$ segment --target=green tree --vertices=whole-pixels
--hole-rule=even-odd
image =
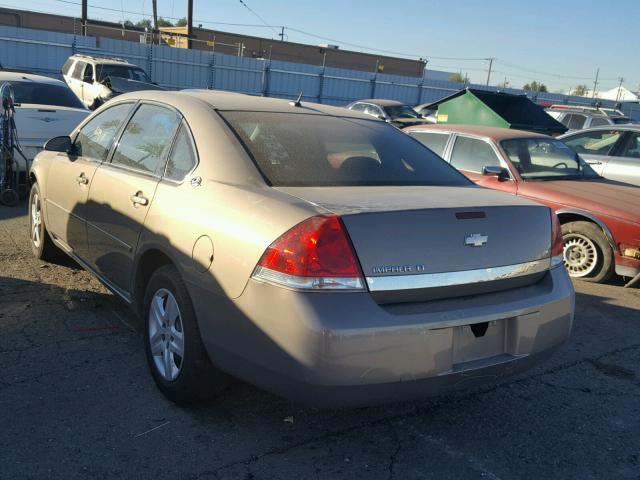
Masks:
[[[150,19],[144,19],[135,23],[135,27],[143,29],[146,28],[150,30],[152,29],[152,23]]]
[[[187,25],[187,21],[186,17],[182,17],[176,21],[175,26],[179,27],[183,27]]]
[[[462,75],[462,73],[454,73],[449,77],[449,81],[452,82],[461,83],[465,83],[469,82],[467,77]]]
[[[542,83],[538,83],[537,81],[533,81],[533,82],[525,84],[522,88],[526,91],[543,92],[548,92],[547,86]]]
[[[574,88],[572,92],[569,92],[573,95],[580,96],[584,96],[586,95],[588,90],[588,86],[583,84],[582,85],[578,85]]]
[[[167,20],[162,17],[159,17],[158,20],[158,27],[171,27],[175,25],[171,22],[172,21]]]

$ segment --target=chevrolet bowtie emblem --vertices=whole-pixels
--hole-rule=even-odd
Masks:
[[[465,245],[468,246],[478,247],[482,246],[488,242],[488,236],[477,233],[476,233],[468,235],[465,239]]]

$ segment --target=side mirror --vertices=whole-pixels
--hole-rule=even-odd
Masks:
[[[49,151],[61,152],[66,153],[70,152],[72,148],[72,144],[71,140],[69,136],[59,136],[49,139],[44,145],[44,150]]]
[[[500,166],[484,166],[482,172],[483,175],[488,176],[493,176],[498,178],[498,180],[502,181],[510,179],[509,173],[507,169]]]
[[[377,118],[379,118],[381,120],[388,122],[389,120],[388,118],[383,115],[378,115]]]

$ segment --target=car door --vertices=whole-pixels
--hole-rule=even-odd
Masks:
[[[47,174],[46,202],[47,226],[51,234],[60,242],[69,248],[79,257],[83,259],[87,258],[86,243],[86,214],[88,193],[97,167],[106,159],[118,131],[134,104],[130,102],[112,106],[92,117],[81,127],[73,139],[73,154],[59,153],[54,164]]]
[[[606,178],[640,186],[640,132],[627,132],[618,147],[612,151],[611,155],[603,170],[602,175]]]
[[[87,233],[90,264],[106,281],[126,295],[129,290],[134,256],[147,212],[153,200],[159,180],[165,165],[166,157],[181,119],[177,111],[167,106],[154,103],[141,103],[122,131],[109,162],[105,162],[97,169],[91,186],[87,211]]]
[[[456,134],[454,140],[453,146],[449,155],[449,160],[450,164],[459,170],[476,184],[489,188],[504,191],[509,193],[516,194],[517,186],[505,162],[500,158],[498,153],[489,140]],[[505,176],[501,177],[483,174],[484,167],[498,167],[503,168],[505,172]]]
[[[613,128],[601,128],[603,129],[592,130],[584,132],[579,132],[562,138],[563,142],[582,157],[599,175],[603,175],[607,163],[610,159],[609,154],[619,147],[624,131]]]

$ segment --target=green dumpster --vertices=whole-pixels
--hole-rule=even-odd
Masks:
[[[437,123],[481,125],[514,129],[530,131],[555,136],[566,132],[567,128],[562,124],[550,116],[540,107],[524,95],[518,95],[467,88],[427,106],[428,109],[437,109]]]

